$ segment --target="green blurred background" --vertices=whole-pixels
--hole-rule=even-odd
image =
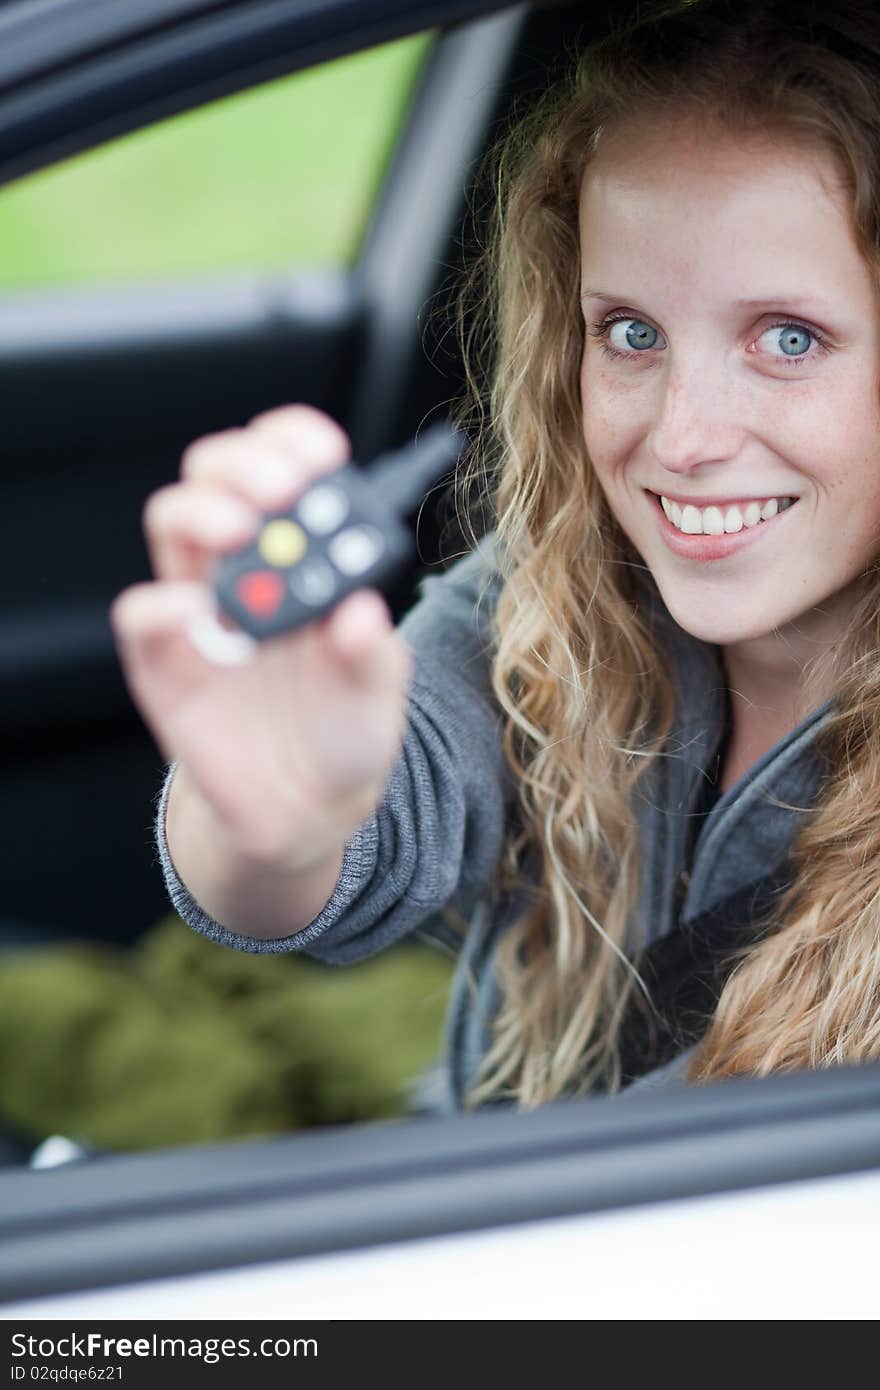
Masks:
[[[420,66],[430,46],[431,35],[422,35],[360,53],[262,86],[161,123],[0,190],[0,286],[13,287],[181,276],[224,269],[349,263],[356,254]]]

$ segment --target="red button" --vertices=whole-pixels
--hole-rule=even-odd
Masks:
[[[241,576],[236,585],[236,596],[252,615],[259,618],[267,618],[273,616],[281,606],[285,592],[285,583],[281,575],[275,571],[255,571]]]

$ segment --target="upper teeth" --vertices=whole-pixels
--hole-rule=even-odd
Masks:
[[[687,534],[703,534],[718,535],[738,532],[744,528],[751,528],[785,510],[793,504],[794,499],[789,497],[772,498],[762,501],[751,501],[742,508],[735,504],[726,505],[723,509],[715,505],[699,508],[690,504],[684,506],[661,495],[660,501],[666,515],[675,527]]]

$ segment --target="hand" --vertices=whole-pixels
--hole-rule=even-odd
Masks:
[[[111,618],[126,678],[133,697],[167,759],[178,761],[183,775],[244,853],[294,872],[341,846],[377,805],[404,736],[412,655],[393,627],[384,599],[372,590],[353,594],[324,619],[297,632],[262,642],[246,665],[222,667],[205,660],[188,640],[187,625],[194,616],[214,610],[209,578],[219,557],[254,540],[263,512],[288,507],[315,477],[344,465],[350,454],[347,436],[327,415],[305,406],[290,406],[259,415],[247,427],[197,439],[184,453],[180,481],[157,491],[146,501],[144,525],[155,581],[129,588],[114,601]]]

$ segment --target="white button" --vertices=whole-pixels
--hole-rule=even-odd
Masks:
[[[331,566],[321,559],[312,559],[303,562],[291,571],[288,582],[292,593],[301,602],[309,606],[316,607],[330,600],[337,589],[337,581]]]
[[[297,507],[297,514],[300,520],[313,534],[325,535],[335,530],[345,519],[349,510],[349,502],[345,493],[340,487],[329,485],[315,485],[301,499]]]
[[[384,541],[382,535],[376,528],[364,525],[350,526],[339,533],[328,545],[328,551],[334,563],[343,573],[352,576],[360,575],[370,569],[384,549]]]

